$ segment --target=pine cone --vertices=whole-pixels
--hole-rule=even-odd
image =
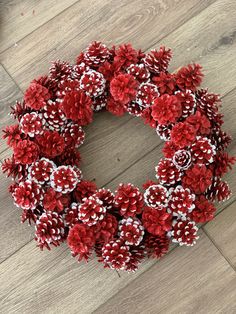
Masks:
[[[157,86],[153,84],[149,83],[143,83],[139,85],[136,96],[136,103],[141,107],[146,108],[151,106],[156,98],[159,97],[159,92]]]
[[[79,219],[85,224],[89,226],[96,224],[99,220],[103,220],[106,213],[106,209],[103,205],[103,202],[95,196],[90,196],[89,198],[85,199],[83,199],[83,203],[79,206]]]
[[[198,64],[189,64],[188,66],[184,67],[182,67],[175,75],[177,87],[178,86],[181,90],[185,91],[186,90],[196,91],[197,87],[200,86],[200,85],[202,81],[203,75],[201,71],[202,67]]]
[[[145,247],[147,251],[148,256],[151,257],[159,259],[160,258],[166,254],[167,254],[169,247],[170,239],[165,234],[161,236],[154,236],[150,234],[149,233],[145,239]]]
[[[17,142],[17,144],[13,147],[14,159],[16,163],[20,163],[24,165],[31,164],[35,161],[36,161],[39,155],[39,149],[37,145],[33,142],[29,140],[21,140]]]
[[[59,103],[51,101],[47,101],[49,102],[43,107],[42,115],[46,122],[46,124],[50,130],[55,131],[60,131],[64,126],[66,121],[66,117],[65,115],[59,107]]]
[[[184,245],[188,246],[192,246],[197,242],[195,241],[199,238],[197,235],[198,228],[195,223],[196,222],[191,221],[188,219],[184,220],[178,219],[173,221],[173,226],[171,232],[169,233],[172,237],[172,242],[178,243],[180,246]]]
[[[150,53],[146,54],[146,57],[144,58],[144,62],[146,66],[149,71],[155,74],[157,74],[163,71],[166,71],[168,67],[170,60],[172,56],[172,53],[170,49],[166,49],[163,45],[162,47],[160,47],[159,51],[155,50],[151,50]]]
[[[145,248],[142,244],[141,246],[131,248],[130,250],[131,256],[130,255],[130,260],[126,263],[125,270],[129,272],[135,272],[138,268],[138,266],[144,258],[146,253]]]
[[[176,88],[174,75],[170,74],[171,73],[160,72],[159,76],[156,76],[152,78],[152,80],[157,86],[160,93],[160,95],[167,94],[172,95],[174,92]]]
[[[35,209],[39,203],[43,196],[41,186],[36,183],[29,180],[27,180],[19,183],[14,189],[12,194],[14,201],[14,202],[17,207],[21,207],[23,209]]]
[[[126,245],[131,245],[138,246],[142,240],[144,235],[144,228],[142,225],[140,220],[136,218],[132,218],[130,216],[129,218],[121,220],[119,223],[119,236],[121,240],[123,240]]]
[[[50,178],[51,180],[51,185],[54,189],[55,191],[60,192],[64,194],[71,192],[74,190],[78,182],[78,178],[76,173],[74,169],[70,166],[60,166],[55,169],[54,169]]]
[[[141,192],[140,192],[138,188],[129,183],[127,184],[120,184],[117,191],[116,192],[114,202],[115,200],[115,205],[119,210],[121,215],[125,217],[125,218],[137,216],[135,215],[140,214],[143,206],[143,196]]]
[[[201,165],[195,164],[193,167],[186,170],[185,174],[183,177],[182,181],[183,187],[189,188],[191,190],[195,193],[198,194],[204,193],[209,186],[211,185],[212,181],[212,175],[213,177],[212,171],[205,166],[206,165]]]
[[[53,171],[56,167],[56,166],[53,161],[50,160],[45,158],[41,158],[40,160],[36,161],[29,167],[28,172],[28,178],[33,181],[42,185],[50,180],[50,177]]]
[[[169,194],[167,188],[161,185],[150,185],[146,190],[144,194],[144,200],[147,205],[147,206],[155,208],[159,206],[167,206],[168,198]]]
[[[34,137],[34,136],[42,133],[43,123],[44,123],[40,116],[35,112],[30,112],[32,113],[27,113],[22,116],[19,123],[20,129],[22,132],[30,137]]]
[[[84,59],[85,63],[89,66],[96,67],[100,66],[100,65],[110,58],[111,54],[109,49],[103,44],[101,42],[93,41],[86,49],[84,55]]]
[[[106,211],[108,211],[112,209],[114,205],[114,194],[109,189],[101,188],[103,189],[99,189],[95,194],[96,197],[100,199],[103,203],[103,205],[106,209]]]
[[[75,225],[79,223],[79,219],[78,215],[79,211],[79,205],[76,203],[71,203],[70,207],[69,207],[65,209],[64,218],[65,224],[70,228],[71,228]]]
[[[192,220],[197,223],[204,223],[212,220],[216,211],[216,209],[213,204],[208,201],[203,195],[200,195],[198,199],[195,202],[195,207],[191,213],[191,215],[190,215]]]
[[[176,184],[181,179],[181,175],[182,175],[179,169],[175,166],[173,162],[169,159],[162,158],[159,162],[155,169],[156,171],[156,176],[158,180],[159,178],[160,183],[167,186]]]
[[[42,156],[43,154],[44,156],[49,158],[53,158],[61,154],[63,151],[65,147],[64,139],[63,138],[57,131],[53,131],[45,130],[42,135],[37,136],[36,139],[38,145]]]
[[[196,163],[205,165],[213,162],[213,157],[216,153],[216,149],[214,145],[212,145],[210,140],[208,138],[199,136],[195,139],[197,140],[192,144],[190,149],[191,151],[192,160]]]
[[[178,150],[174,152],[173,158],[173,162],[177,169],[178,168],[180,170],[186,170],[190,167],[192,162],[192,158],[190,152],[186,150]]]
[[[195,195],[191,193],[191,191],[190,190],[179,185],[173,189],[174,188],[170,189],[170,196],[168,204],[168,210],[172,213],[178,216],[179,215],[185,215],[189,213],[193,210],[195,206],[194,205]]]
[[[81,76],[80,83],[80,87],[86,94],[87,95],[91,97],[97,97],[101,95],[104,91],[106,83],[106,82],[103,75],[101,73],[94,70],[90,70],[86,72]]]
[[[143,212],[142,215],[142,221],[145,228],[148,232],[156,236],[161,236],[171,229],[171,221],[172,215],[168,214],[165,208],[160,207],[156,208],[149,207],[145,207]]]
[[[118,228],[118,223],[116,217],[108,213],[109,214],[106,214],[103,220],[99,221],[93,226],[95,235],[97,241],[105,243],[113,239],[117,232]]]
[[[74,191],[73,190],[73,194],[75,198],[78,203],[82,203],[82,201],[84,198],[88,198],[97,192],[97,187],[95,183],[91,181],[82,180],[82,181],[78,183]]]
[[[186,118],[194,113],[194,111],[196,107],[196,102],[195,95],[189,90],[185,90],[187,91],[177,91],[175,94],[176,98],[177,97],[181,104],[182,108],[182,113],[181,118]]]
[[[46,248],[50,251],[50,245],[59,246],[65,239],[65,232],[64,230],[65,226],[63,220],[59,214],[55,212],[46,212],[48,213],[43,213],[36,222],[35,240],[37,241],[39,248],[41,249]]]
[[[131,64],[127,69],[127,73],[134,76],[136,79],[137,80],[141,83],[147,82],[150,76],[150,72],[147,69],[144,64],[140,63],[142,64]]]
[[[67,194],[63,194],[59,192],[56,192],[53,188],[49,187],[50,188],[47,188],[44,194],[42,204],[44,208],[46,211],[61,212],[68,206],[69,206],[70,198],[71,197]]]
[[[48,89],[45,87],[39,84],[35,83],[31,83],[24,95],[24,100],[27,107],[31,107],[30,108],[35,110],[39,110],[46,105],[46,103],[50,98],[51,96]]]

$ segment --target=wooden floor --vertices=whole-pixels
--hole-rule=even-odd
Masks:
[[[20,224],[20,215],[7,192],[7,187],[10,181],[1,174],[0,201],[1,199],[0,222],[0,312],[4,314],[9,313],[132,313],[172,313],[176,314],[189,313],[219,313],[230,314],[236,313],[236,176],[232,171],[226,178],[233,191],[233,196],[226,202],[218,206],[218,214],[215,220],[205,225],[201,230],[201,238],[194,248],[175,248],[162,260],[158,262],[152,260],[145,263],[136,274],[117,273],[109,270],[104,270],[93,261],[87,265],[83,263],[79,264],[71,256],[65,245],[49,252],[41,252],[36,248],[33,238],[33,228]],[[192,61],[200,62],[204,68],[205,77],[204,86],[222,95],[223,101],[222,111],[225,115],[225,128],[235,137],[228,151],[236,155],[236,0],[230,0],[39,0],[0,0],[0,81],[1,87],[0,98],[0,121],[1,127],[9,123],[9,106],[22,97],[22,93],[33,78],[46,72],[51,60],[62,58],[72,61],[91,40],[101,40],[108,44],[117,44],[130,41],[136,48],[147,50],[164,44],[173,48],[174,56],[171,66],[171,71]],[[140,121],[128,115],[118,119],[105,112],[95,116],[95,122],[87,128],[87,140],[81,151],[82,157],[86,155],[82,169],[87,179],[96,179],[98,186],[107,186],[114,190],[119,182],[131,182],[139,186],[148,178],[153,178],[153,170],[161,155],[161,143],[154,132]],[[11,154],[1,139],[0,146],[0,160]]]

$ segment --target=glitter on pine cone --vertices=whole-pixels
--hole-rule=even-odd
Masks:
[[[65,226],[62,218],[58,213],[54,212],[46,212],[48,213],[43,213],[36,222],[35,229],[35,239],[37,243],[41,250],[42,249],[46,248],[49,250],[51,249],[50,245],[59,246],[65,239]]]
[[[36,183],[29,180],[25,180],[27,181],[23,181],[16,185],[16,186],[13,191],[12,196],[14,200],[14,202],[17,207],[21,207],[23,209],[34,209],[38,206],[39,202],[42,198],[42,190],[40,185]]]
[[[147,206],[155,208],[159,206],[167,206],[168,199],[169,193],[166,187],[163,186],[159,184],[157,185],[152,185],[147,188],[144,194],[144,200]]]
[[[46,158],[41,158],[40,160],[36,161],[29,167],[28,172],[28,178],[33,181],[42,185],[50,180],[50,177],[53,171],[56,167],[55,163],[52,161]]]
[[[214,159],[213,158],[216,153],[216,150],[214,145],[212,145],[210,139],[203,137],[198,136],[197,138],[196,136],[196,140],[191,146],[191,154],[193,162],[200,164],[206,165],[213,162]]]
[[[143,238],[144,234],[144,228],[142,225],[140,220],[136,218],[128,217],[130,218],[122,219],[119,223],[119,236],[121,240],[123,240],[126,245],[132,245],[136,246],[139,245]]]
[[[80,81],[80,87],[86,94],[87,95],[91,97],[97,97],[101,95],[104,91],[106,82],[102,74],[101,73],[94,70],[89,70],[82,75]]]
[[[44,131],[42,130],[43,126],[43,122],[44,123],[41,117],[35,112],[30,112],[32,113],[27,113],[22,116],[19,123],[21,132],[22,132],[30,137],[34,137],[35,135],[40,134]]]
[[[79,207],[79,219],[85,224],[89,226],[96,224],[99,220],[103,220],[104,217],[106,213],[106,207],[103,206],[103,202],[97,197],[95,196],[91,196],[87,198],[82,200],[83,202]]]
[[[165,94],[155,99],[152,108],[152,115],[153,119],[157,121],[160,125],[167,125],[171,123],[175,123],[180,116],[181,116],[182,112],[181,104],[177,97],[173,95],[169,95]]]
[[[168,211],[169,211],[175,215],[185,215],[189,213],[194,209],[195,205],[194,206],[195,195],[191,193],[191,192],[188,188],[184,188],[180,185],[174,188],[170,189],[170,196],[168,204]]]
[[[76,173],[72,166],[60,166],[53,170],[53,171],[50,178],[51,182],[50,181],[51,185],[55,191],[63,193],[63,194],[71,192],[74,190],[78,182],[78,178]]]
[[[136,215],[141,213],[143,205],[143,196],[139,189],[133,185],[129,183],[127,184],[120,184],[115,194],[114,204],[119,210],[120,214],[126,218],[130,217],[134,217]]]
[[[145,239],[145,242],[144,242],[146,250],[147,250],[147,255],[150,257],[156,258],[158,259],[162,257],[166,254],[167,254],[169,248],[170,238],[165,234],[164,234],[160,236],[154,236],[150,234],[148,234]]]
[[[166,185],[168,186],[176,184],[177,182],[181,180],[182,172],[176,167],[171,159],[163,158],[161,158],[157,166],[155,168],[156,174],[156,178],[159,179],[159,180],[162,185]]]
[[[113,240],[106,244],[102,247],[102,259],[105,266],[110,268],[119,270],[125,269],[126,264],[128,263],[131,257],[131,254],[129,250],[129,246],[125,245],[122,241],[118,239],[119,240]]]
[[[184,245],[188,246],[192,246],[195,244],[199,237],[197,235],[198,228],[195,223],[187,218],[188,219],[181,220],[183,219],[178,219],[173,221],[173,226],[171,232],[169,232],[169,234],[172,238],[172,242],[177,243],[181,246]]]
[[[186,170],[191,166],[192,160],[191,153],[189,151],[185,150],[178,150],[174,152],[173,159],[172,159],[174,164],[178,169],[182,170]]]
[[[79,224],[75,224],[72,228],[70,228],[67,239],[67,243],[71,250],[72,256],[78,256],[78,260],[80,261],[80,260],[84,259],[87,261],[93,247],[95,243],[95,239],[94,234],[92,229],[84,224],[78,223]]]
[[[161,207],[152,208],[152,207],[145,206],[143,211],[142,214],[142,222],[144,227],[147,231],[153,235],[157,236],[161,236],[167,232],[171,229],[171,223],[172,215],[167,212],[165,208]]]

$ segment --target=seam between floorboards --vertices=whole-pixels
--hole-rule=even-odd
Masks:
[[[217,250],[224,259],[235,272],[236,272],[236,268],[231,262],[228,257],[225,256],[222,251],[218,246],[214,240],[205,229],[204,226],[202,229],[205,234]]]
[[[66,8],[64,9],[60,12],[52,17],[47,21],[40,25],[35,29],[17,41],[17,45],[19,43],[34,32],[45,25],[50,21],[57,17],[61,14],[75,5],[79,2],[83,1],[82,0],[78,0]],[[4,51],[0,51],[0,55],[6,52],[7,50],[12,48],[13,46],[14,48],[14,44],[11,45],[3,50]]]
[[[20,86],[18,84],[12,76],[8,70],[3,63],[0,63],[0,64],[4,70],[16,86],[18,89],[22,94],[22,97],[24,93]]]

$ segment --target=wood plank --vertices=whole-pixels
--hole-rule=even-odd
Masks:
[[[0,152],[1,152],[7,148],[7,146],[2,138],[2,130],[6,125],[13,124],[14,122],[9,115],[10,110],[10,106],[14,105],[17,99],[18,101],[22,95],[22,93],[16,84],[9,75],[0,63],[0,133],[1,131],[0,140]]]
[[[236,277],[234,271],[207,237],[201,231],[201,238],[195,246],[190,248],[182,247],[172,251],[169,255],[140,276],[125,288],[98,309],[95,313],[133,313],[169,313],[235,313],[236,309],[236,305],[235,301],[236,295]]]
[[[0,292],[1,308],[3,313],[42,313],[62,313],[66,312],[73,313],[90,313],[120,290],[126,285],[133,280],[133,275],[123,278],[119,278],[116,272],[108,269],[103,269],[103,266],[94,259],[87,264],[83,262],[78,264],[76,260],[70,256],[68,248],[64,245],[51,251],[41,251],[35,247],[35,242],[33,240],[0,265],[0,275],[1,287]],[[155,261],[151,260],[140,267],[139,274],[140,274]]]
[[[236,249],[235,245],[236,231],[236,202],[234,202],[222,212],[212,221],[208,223],[204,226],[204,230],[208,233],[207,234],[211,239],[224,256],[236,270]]]
[[[174,52],[173,64],[170,68],[174,70],[179,67],[192,62],[199,62],[203,67],[205,76],[204,85],[210,87],[211,90],[217,93],[223,94],[229,92],[236,86],[236,82],[232,78],[236,77],[236,61],[235,57],[236,43],[235,13],[236,7],[236,2],[233,0],[219,0],[212,4],[207,8],[159,42],[160,43],[172,47]],[[153,47],[156,47],[156,43]]]
[[[1,2],[1,51],[5,50],[11,46],[17,47],[17,44],[21,39],[29,34],[58,14],[63,11],[74,3],[79,0],[69,0],[65,1],[53,0],[49,1],[45,0],[38,1],[26,0],[17,1],[11,0],[6,0]]]
[[[153,0],[149,1],[137,0],[108,1],[82,0],[72,7],[56,17],[19,42],[17,48],[11,48],[3,52],[0,56],[2,62],[22,89],[25,89],[31,80],[41,74],[47,71],[50,61],[59,58],[73,60],[86,45],[92,40],[101,40],[109,44],[111,43],[116,44],[128,41],[131,41],[134,46],[139,47],[145,50],[159,40],[177,28],[189,19],[200,12],[216,0],[209,0],[203,1],[193,0],[189,1],[181,0],[174,2],[170,0],[159,1]]]

